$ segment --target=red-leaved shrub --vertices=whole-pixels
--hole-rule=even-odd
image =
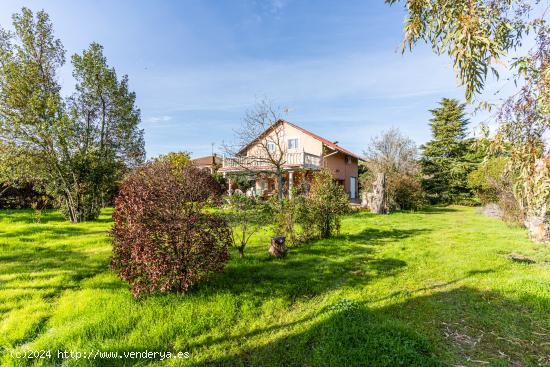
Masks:
[[[167,162],[154,162],[137,169],[126,177],[115,200],[113,239],[113,255],[110,267],[123,279],[130,282],[132,293],[137,297],[143,294],[159,292],[185,292],[188,288],[213,272],[221,271],[229,258],[228,247],[231,242],[231,232],[225,220],[218,216],[206,213],[202,210],[217,184],[210,174],[190,166],[176,173]]]

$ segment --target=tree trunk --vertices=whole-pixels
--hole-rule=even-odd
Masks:
[[[77,223],[78,221],[78,216],[77,218],[75,207],[74,209],[72,201],[69,194],[65,194],[65,202],[67,207],[67,211],[69,218],[69,220],[73,223]]]
[[[277,176],[278,195],[278,199],[282,202],[284,197],[283,192],[283,179],[282,172],[279,170],[278,169],[276,174]]]
[[[524,222],[528,232],[529,239],[537,243],[550,243],[550,224],[548,219],[546,215],[539,216],[533,215],[529,215]]]
[[[11,184],[4,184],[6,183],[2,184],[2,186],[0,190],[0,198],[11,186]]]
[[[270,246],[268,251],[271,256],[278,257],[285,257],[288,250],[287,246],[285,244],[285,237],[283,236],[275,236],[277,237],[272,237],[271,240]]]
[[[237,247],[239,255],[240,258],[244,258],[244,250],[245,246],[240,246],[238,247]]]
[[[102,120],[101,124],[100,141],[100,152],[103,153],[105,135],[106,117],[106,105],[105,101],[103,97],[101,97],[102,109]]]
[[[384,173],[378,173],[375,181],[373,184],[373,192],[367,194],[367,202],[369,210],[374,213],[380,214],[384,214],[388,213],[387,197],[386,188],[386,177]]]

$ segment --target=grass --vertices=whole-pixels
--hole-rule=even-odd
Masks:
[[[213,365],[240,366],[344,366],[451,365],[532,366],[549,364],[550,346],[550,251],[548,246],[531,244],[527,239],[525,231],[479,215],[470,207],[432,208],[419,213],[397,213],[385,216],[357,213],[344,219],[341,236],[293,248],[286,259],[270,259],[267,254],[268,232],[263,232],[254,238],[243,260],[234,253],[225,271],[185,295],[163,295],[134,300],[123,283],[108,270],[111,248],[107,232],[111,225],[110,212],[105,210],[98,221],[74,225],[64,222],[57,212],[45,212],[40,223],[34,223],[31,211],[0,211],[0,361],[3,366],[35,365],[102,366],[120,365],[191,366]],[[124,358],[116,359],[62,358],[57,351],[82,352],[108,351],[113,352],[152,351],[189,352],[189,358]],[[15,352],[51,350],[52,359],[17,358]],[[509,259],[511,253],[525,255],[535,262],[529,263]]]

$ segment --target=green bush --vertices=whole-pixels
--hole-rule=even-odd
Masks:
[[[305,240],[299,236],[296,230],[297,218],[298,210],[297,205],[298,201],[302,201],[304,199],[301,195],[293,199],[284,198],[280,201],[277,197],[272,197],[270,202],[273,215],[273,227],[275,235],[280,236],[285,236],[287,245],[295,245]]]
[[[226,212],[225,217],[230,226],[233,247],[237,249],[241,258],[244,257],[244,250],[252,235],[259,231],[269,223],[269,218],[271,214],[270,208],[268,204],[256,198],[250,197],[240,193],[236,193],[227,196],[225,201],[229,210]]]
[[[491,203],[497,204],[501,211],[502,220],[512,223],[517,223],[523,225],[524,219],[523,213],[514,194],[513,189],[514,183],[517,182],[515,177],[505,170],[510,158],[504,157],[495,157],[488,160],[480,164],[478,168],[470,173],[468,177],[468,185],[475,193],[481,204],[484,205]]]
[[[504,173],[505,168],[508,162],[508,158],[504,157],[497,157],[488,160],[480,164],[477,169],[471,172],[468,177],[468,185],[475,193],[483,205],[490,203],[497,203],[499,200],[499,195],[502,190],[502,186],[506,186],[508,183]]]
[[[296,222],[301,225],[306,234],[316,235],[321,238],[326,238],[331,237],[334,233],[339,231],[341,216],[347,213],[350,209],[348,196],[340,185],[334,181],[331,173],[327,170],[322,170],[314,174],[313,181],[309,192],[304,198],[296,202]]]
[[[392,172],[387,176],[387,193],[390,210],[417,210],[427,205],[426,195],[422,188],[421,178],[419,174]]]

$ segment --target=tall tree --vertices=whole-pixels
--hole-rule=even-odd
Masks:
[[[137,128],[139,121],[139,111],[135,107],[135,95],[129,91],[127,76],[118,81],[114,70],[107,67],[99,45],[94,44],[82,56],[73,58],[77,83],[75,95],[65,103],[60,94],[60,87],[55,74],[64,63],[66,55],[60,40],[54,38],[53,27],[46,12],[40,10],[35,16],[31,10],[23,8],[21,13],[13,16],[14,33],[0,27],[0,141],[13,143],[14,150],[28,158],[22,162],[33,161],[32,172],[44,181],[46,191],[58,200],[68,218],[74,222],[95,218],[98,214],[102,197],[126,168],[143,160],[143,132]]]
[[[57,81],[57,70],[65,63],[65,52],[60,40],[54,37],[52,24],[47,13],[41,11],[34,15],[29,9],[23,8],[21,13],[13,15],[13,33],[0,27],[0,140],[14,144],[11,149],[32,158],[37,164],[32,168],[35,173],[44,175],[49,184],[48,188],[64,201],[67,208],[73,208],[74,199],[64,164],[64,152],[59,149],[59,143],[64,141],[62,132],[68,130],[69,121],[64,114],[63,103],[60,93],[60,86]],[[75,218],[75,213],[69,210],[70,219]]]
[[[90,211],[89,217],[94,217],[105,200],[113,191],[125,172],[129,169],[144,161],[144,151],[143,132],[138,126],[140,119],[140,112],[135,106],[135,93],[128,90],[128,78],[125,74],[119,81],[115,69],[108,66],[101,44],[93,43],[81,55],[76,54],[72,56],[73,75],[77,83],[74,93],[68,101],[71,120],[74,124],[71,145],[74,149],[72,153],[76,173],[81,177],[81,181],[88,182],[90,186],[82,188],[82,195],[88,195],[86,208]]]
[[[424,176],[423,186],[431,201],[435,203],[458,203],[469,198],[472,194],[467,181],[469,172],[475,168],[474,162],[470,162],[469,155],[471,141],[466,138],[468,121],[465,116],[465,104],[460,104],[457,100],[444,98],[440,103],[440,107],[430,111],[433,116],[430,120],[432,135],[432,140],[421,147],[422,152],[421,163]]]
[[[453,61],[458,78],[465,87],[466,98],[468,102],[483,91],[489,70],[498,78],[498,73],[494,66],[508,62],[517,91],[498,105],[496,119],[500,124],[493,146],[493,150],[499,150],[507,146],[511,146],[511,157],[507,169],[518,181],[514,186],[514,193],[526,219],[525,224],[529,231],[530,238],[537,242],[550,242],[550,226],[548,206],[550,199],[550,152],[547,137],[550,132],[550,86],[548,74],[550,54],[550,27],[547,20],[548,6],[538,1],[520,0],[429,0],[425,1],[407,0],[385,0],[390,4],[404,2],[407,12],[403,51],[420,41],[428,42],[437,54],[447,54]],[[510,60],[510,51],[516,51],[523,45],[527,34],[535,35],[533,45],[525,55]],[[479,106],[490,110],[493,105],[487,101],[480,101]]]

